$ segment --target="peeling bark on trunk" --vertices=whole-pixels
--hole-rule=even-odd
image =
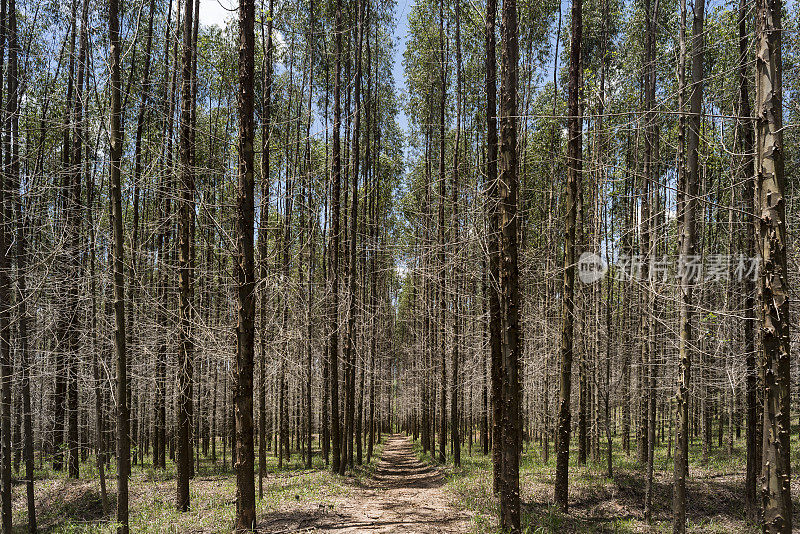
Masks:
[[[763,369],[763,408],[762,501],[763,510],[762,529],[765,533],[790,533],[792,529],[792,504],[790,492],[790,379],[789,292],[786,251],[786,211],[782,109],[781,0],[759,0],[757,13],[756,76],[756,194],[758,225],[757,241],[761,260],[759,275],[759,310],[761,317],[761,362]]]
[[[684,533],[686,526],[686,479],[688,475],[689,407],[688,390],[690,382],[691,357],[690,359],[692,286],[685,273],[679,273],[680,294],[679,345],[679,358],[678,385],[676,395],[676,416],[673,495],[673,531],[677,534]],[[678,227],[678,253],[682,258],[695,252],[695,217],[696,177],[692,177],[692,181],[687,183],[685,142],[686,128],[685,99],[686,32],[686,0],[681,0],[680,7],[679,61],[678,72],[678,107],[679,117],[678,140],[678,184],[676,208],[676,215]]]

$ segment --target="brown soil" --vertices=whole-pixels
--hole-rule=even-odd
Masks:
[[[469,514],[455,509],[449,504],[450,499],[443,489],[443,475],[438,469],[422,463],[417,459],[407,438],[394,434],[387,441],[374,475],[345,498],[336,501],[332,509],[321,505],[316,508],[300,507],[271,514],[259,522],[259,531],[284,534],[306,532],[364,533],[443,534],[462,534],[471,531]]]

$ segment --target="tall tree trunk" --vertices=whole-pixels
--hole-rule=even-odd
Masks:
[[[314,78],[313,63],[308,62],[309,75],[308,100],[306,134],[306,167],[304,181],[306,208],[308,212],[308,225],[306,238],[308,245],[307,283],[306,294],[306,337],[305,341],[306,361],[306,468],[311,469],[313,461],[312,450],[313,416],[312,389],[312,300],[313,292],[313,279],[315,263],[315,218],[318,214],[313,199],[311,137],[311,133]],[[314,1],[310,0],[309,9],[309,54],[313,55],[314,50],[313,46],[315,29],[314,22]]]
[[[188,309],[191,314],[192,325],[199,322],[199,314],[194,302],[195,290],[194,277],[195,279],[194,267],[196,263],[196,243],[195,239],[196,213],[194,202],[194,197],[196,165],[196,133],[197,129],[196,118],[197,84],[197,48],[199,29],[199,8],[200,0],[194,0],[193,23],[191,39],[191,67],[189,131],[188,130],[189,165],[191,169],[192,183],[192,199],[189,212],[189,248],[188,261],[190,277],[188,296]],[[194,479],[196,469],[193,452],[194,441],[196,437],[192,431],[195,418],[194,407],[194,333],[193,326],[189,328],[191,343],[191,356],[188,360],[188,383],[186,408],[188,415],[188,447],[187,451],[189,478]],[[231,435],[231,445],[233,449],[234,436]],[[234,419],[234,415],[231,411],[231,418]],[[187,0],[188,4],[192,0]],[[234,448],[231,453],[235,453]]]
[[[644,168],[644,177],[645,184],[641,210],[642,216],[642,245],[647,247],[647,254],[643,255],[643,273],[648,275],[645,279],[645,285],[648,289],[647,300],[648,309],[645,319],[647,334],[643,340],[644,358],[647,362],[647,404],[646,479],[644,517],[648,523],[652,517],[653,485],[653,469],[655,442],[656,406],[656,367],[655,362],[656,352],[655,343],[656,289],[650,286],[652,282],[648,269],[644,267],[649,262],[648,257],[658,224],[651,230],[651,223],[647,220],[650,216],[650,201],[647,197],[651,192],[650,181],[657,183],[655,179],[658,174],[657,165],[657,134],[654,113],[656,85],[656,24],[659,8],[659,0],[655,0],[651,11],[651,0],[645,0],[647,27],[645,54],[645,102],[646,114]],[[658,212],[658,185],[652,188],[652,195],[655,199],[653,212]]]
[[[293,208],[295,176],[289,173],[294,173],[296,169],[287,164],[284,181],[284,206],[281,229],[282,259],[282,274],[284,281],[288,281],[290,277],[292,229],[292,212]],[[281,447],[287,461],[291,459],[290,445],[291,439],[289,410],[291,399],[286,376],[286,363],[289,353],[289,339],[287,335],[284,341],[284,350],[286,357],[281,358],[278,376],[278,385],[280,394],[279,419]],[[294,60],[294,53],[290,53],[289,62],[289,74],[287,90],[287,116],[292,116]],[[289,307],[289,297],[288,292],[284,295],[282,309],[283,313],[282,322],[284,332],[288,331]],[[290,138],[292,132],[291,128],[287,126],[284,144],[286,148],[285,161],[290,162],[289,149],[293,144]],[[279,466],[282,465],[282,455],[279,455]],[[290,49],[294,50],[293,41]],[[292,119],[287,119],[287,123]]]
[[[339,361],[338,326],[339,286],[339,244],[340,222],[341,160],[340,134],[341,124],[341,66],[343,22],[342,17],[342,0],[336,0],[335,26],[336,58],[334,93],[334,115],[332,156],[333,162],[331,213],[330,274],[331,305],[330,316],[333,326],[330,332],[329,345],[330,349],[331,425],[332,449],[332,469],[335,474],[341,471],[341,434],[339,420],[339,382],[338,371]]]
[[[605,369],[603,401],[604,414],[603,418],[607,444],[607,478],[613,478],[612,424],[610,408],[612,383],[611,384],[613,351],[613,324],[614,280],[608,280],[606,286],[605,320],[606,324]],[[603,129],[606,94],[606,74],[610,58],[608,53],[609,41],[609,0],[603,0],[602,5],[601,57],[600,88],[598,99],[598,118],[596,124],[596,157],[599,164],[607,151]],[[605,239],[607,263],[611,263],[612,252],[609,246],[609,236],[613,234],[613,223],[609,226],[608,213],[605,203],[605,187],[604,173],[601,169],[598,174],[598,236],[597,245],[599,249],[601,236]],[[602,296],[602,286],[597,288],[598,321],[600,321],[600,300]],[[599,329],[596,333],[596,349],[598,357],[600,352]],[[597,450],[599,459],[599,428]]]
[[[689,430],[688,392],[691,376],[691,358],[690,349],[692,334],[692,297],[693,285],[685,268],[678,273],[681,293],[680,306],[679,357],[678,388],[676,396],[676,430],[674,466],[673,513],[673,530],[676,534],[686,532],[686,479],[688,475],[688,452]],[[684,142],[686,133],[685,92],[686,36],[686,0],[681,0],[679,48],[678,85],[679,126],[678,135],[678,182],[677,201],[678,245],[679,261],[686,262],[689,256],[694,256],[696,250],[695,217],[698,176],[688,171],[686,163],[686,148]]]
[[[745,318],[742,324],[746,366],[746,465],[745,502],[748,518],[752,521],[758,521],[760,506],[757,491],[758,478],[761,471],[761,461],[762,429],[759,424],[761,403],[758,397],[758,372],[756,360],[756,332],[755,284],[752,276],[745,276],[743,281]],[[738,152],[743,155],[739,167],[739,180],[743,184],[742,201],[742,214],[755,213],[754,199],[755,171],[753,154],[754,148],[754,132],[752,120],[748,119],[751,115],[750,95],[748,84],[749,73],[748,69],[749,39],[747,20],[750,13],[750,3],[746,0],[740,0],[738,16],[739,56],[737,70],[739,85],[738,115],[743,118],[737,122],[739,146]],[[750,216],[745,215],[744,255],[748,258],[755,257],[755,223]]]
[[[498,197],[498,183],[497,179],[498,167],[497,111],[496,106],[496,36],[497,0],[487,0],[485,25],[486,53],[486,71],[485,88],[486,92],[487,150],[487,199],[489,226],[489,241],[488,245],[489,265],[488,287],[489,291],[489,333],[491,398],[492,410],[492,432],[493,488],[494,493],[498,493],[500,489],[502,458],[501,446],[502,396],[502,370],[500,306],[499,290],[497,283],[499,276],[499,216],[496,201]]]
[[[170,65],[177,65],[177,55],[178,45],[177,38],[173,40],[171,31],[172,13],[172,2],[170,1],[167,23],[165,34],[164,69],[165,91],[167,95],[163,103],[164,123],[162,130],[167,138],[161,154],[161,165],[165,172],[165,178],[162,192],[162,200],[159,204],[161,226],[157,240],[157,255],[159,263],[158,299],[161,304],[158,309],[156,322],[163,331],[159,337],[156,358],[156,396],[153,416],[155,421],[153,436],[153,463],[155,468],[165,469],[166,463],[167,432],[166,409],[167,383],[166,373],[168,320],[166,311],[170,303],[168,288],[171,279],[167,271],[167,259],[170,254],[171,218],[171,199],[173,195],[174,182],[172,177],[175,169],[172,150],[173,122],[177,81],[177,69],[171,69]],[[177,1],[178,18],[176,28],[180,28],[180,0]],[[172,59],[170,62],[170,45],[172,41]]]
[[[372,218],[370,227],[372,248],[370,259],[370,306],[371,314],[369,407],[368,422],[367,464],[371,461],[375,439],[376,423],[375,419],[376,413],[375,405],[376,401],[375,391],[376,375],[376,355],[378,348],[378,335],[380,318],[378,304],[378,285],[377,258],[379,251],[379,226],[381,203],[380,155],[381,151],[380,122],[379,48],[379,20],[375,18],[375,49],[374,82],[375,90],[372,99],[373,112],[372,117],[375,139],[374,155],[372,159],[373,169],[373,177],[371,190],[372,196]]]
[[[571,428],[571,412],[570,408],[572,363],[573,357],[573,324],[576,242],[576,223],[581,182],[582,164],[582,128],[579,103],[582,23],[582,0],[572,0],[571,40],[569,74],[567,170],[567,186],[565,240],[564,278],[562,294],[561,341],[561,363],[557,441],[557,459],[555,485],[555,502],[565,513],[568,507],[568,476],[569,448]]]
[[[239,157],[236,230],[237,250],[234,273],[237,285],[237,312],[238,316],[235,399],[237,461],[236,465],[237,481],[235,531],[240,532],[251,530],[255,525],[254,452],[253,435],[253,392],[255,285],[254,260],[254,105],[254,67],[255,45],[254,31],[255,9],[254,0],[241,0],[239,10],[239,87],[237,102],[239,118]]]
[[[94,221],[95,191],[94,174],[90,174],[92,178],[89,184],[87,202],[88,224],[90,231],[90,282],[91,304],[92,352],[92,367],[95,396],[95,413],[96,435],[95,440],[96,456],[103,511],[107,515],[109,507],[106,485],[105,466],[106,468],[105,422],[103,412],[103,405],[105,398],[103,383],[100,371],[97,319],[98,308],[97,303],[96,252],[96,237]],[[25,237],[21,234],[20,241]]]
[[[503,375],[502,396],[503,407],[502,422],[502,464],[500,502],[502,527],[510,532],[520,532],[519,466],[522,441],[521,391],[519,363],[522,348],[519,318],[520,303],[517,241],[518,237],[518,191],[519,187],[517,141],[518,117],[517,95],[519,59],[518,28],[516,0],[504,0],[502,9],[501,36],[502,40],[499,127],[499,172],[498,191],[500,232],[500,301],[502,324],[502,371]]]
[[[610,402],[612,383],[611,379],[612,375],[611,371],[613,354],[612,344],[614,340],[613,331],[614,282],[610,279],[607,284],[606,321],[606,341],[605,384],[606,390],[604,396],[604,418],[607,447],[607,477],[613,479],[612,423],[612,414],[610,410]],[[608,234],[606,234],[607,252],[608,262],[611,258],[611,250],[608,246]]]
[[[13,529],[12,500],[12,438],[11,434],[12,402],[12,380],[11,327],[12,292],[10,275],[11,271],[11,258],[10,252],[12,237],[6,228],[11,226],[11,212],[6,209],[8,185],[6,181],[5,168],[0,175],[0,404],[0,447],[2,454],[0,461],[0,502],[0,514],[3,534],[11,534]],[[7,1],[3,0],[0,21],[2,28],[0,38],[0,59],[4,56],[7,25]],[[2,129],[6,127],[5,120],[2,121]],[[7,149],[4,142],[3,150]]]
[[[122,149],[123,136],[121,120],[120,73],[119,4],[118,0],[109,0],[109,17],[111,106],[110,123],[110,197],[111,227],[113,235],[113,273],[115,328],[114,339],[117,373],[116,395],[117,409],[117,534],[128,534],[128,478],[130,470],[129,421],[129,409],[127,399],[127,365],[126,352],[124,283],[124,245],[121,179]]]
[[[455,256],[453,268],[453,323],[451,395],[451,443],[454,465],[458,468],[461,464],[461,459],[459,425],[458,394],[460,390],[459,383],[459,357],[461,309],[461,302],[459,292],[461,277],[459,258]],[[460,21],[461,15],[460,6],[461,0],[456,0],[455,14],[456,22],[456,58],[457,82],[456,129],[454,143],[451,194],[452,201],[451,230],[453,237],[451,246],[459,247],[459,193],[459,155],[461,140],[461,124],[462,102],[461,90],[462,84],[462,67]]]
[[[71,122],[72,126],[69,150],[71,151],[68,178],[68,186],[66,221],[67,246],[70,253],[69,262],[72,279],[68,280],[66,302],[68,317],[66,336],[66,348],[68,361],[67,374],[67,399],[68,427],[67,436],[69,453],[68,466],[68,477],[79,478],[79,395],[78,386],[80,327],[78,320],[79,295],[77,283],[81,270],[81,256],[79,252],[81,238],[82,206],[81,198],[82,176],[82,136],[84,75],[86,71],[87,40],[86,35],[86,17],[82,15],[88,11],[88,2],[84,0],[81,19],[81,29],[77,62],[77,75],[74,87],[75,97],[71,104],[73,105]]]
[[[194,5],[192,0],[186,0],[185,7],[183,37],[180,127],[179,200],[178,234],[179,292],[179,341],[177,376],[178,391],[177,442],[177,485],[176,506],[178,511],[185,512],[189,510],[189,483],[192,473],[191,430],[193,356],[194,349],[192,328],[193,314],[192,308],[193,274],[191,247],[194,226],[193,222],[194,170],[192,164],[192,119],[194,103],[193,92],[193,31]]]
[[[351,153],[351,187],[350,214],[348,287],[349,303],[347,315],[345,346],[345,354],[347,385],[345,416],[346,434],[346,455],[343,455],[339,473],[343,475],[345,471],[345,461],[352,469],[354,457],[355,377],[356,358],[355,335],[356,303],[357,295],[356,285],[357,269],[357,256],[356,251],[358,223],[358,182],[360,158],[360,143],[361,79],[362,71],[361,60],[363,40],[364,13],[365,9],[364,5],[367,0],[360,0],[358,6],[358,37],[356,55],[356,67],[353,98],[354,102],[352,148]]]
[[[29,329],[29,314],[27,308],[27,297],[28,241],[26,233],[26,214],[23,210],[23,199],[20,187],[19,132],[18,49],[16,9],[15,0],[9,0],[8,13],[9,58],[8,63],[8,115],[11,127],[9,133],[11,141],[6,147],[10,185],[9,194],[13,194],[14,211],[16,219],[16,255],[18,307],[18,349],[20,353],[22,408],[22,415],[24,431],[23,453],[25,464],[25,477],[27,500],[28,531],[32,534],[37,532],[34,486],[34,437],[33,433],[30,376]]]
[[[761,260],[759,275],[759,294],[761,322],[761,355],[764,381],[763,402],[762,500],[763,512],[762,530],[766,533],[788,533],[792,531],[792,505],[790,489],[790,341],[789,288],[786,251],[786,212],[782,108],[783,104],[782,93],[781,15],[782,5],[780,0],[760,0],[758,4],[756,38],[756,194],[758,225],[758,248]]]
[[[140,195],[143,161],[143,153],[142,140],[145,124],[148,114],[148,105],[151,88],[150,83],[151,61],[155,0],[150,0],[149,4],[148,21],[141,89],[141,97],[136,122],[136,133],[134,149],[133,202],[131,255],[129,279],[130,289],[130,297],[132,304],[132,320],[134,324],[139,322],[141,318],[137,312],[140,292],[139,265],[140,227]],[[137,461],[143,462],[143,455],[145,442],[142,430],[145,417],[144,411],[137,406],[143,406],[143,397],[146,393],[139,390],[140,386],[132,391],[139,396],[139,405],[136,398],[131,397],[131,404],[134,405],[133,436],[134,447],[133,464],[136,465]],[[136,348],[140,346],[138,330],[130,329],[129,333],[132,337],[127,346]],[[134,356],[134,360],[140,359]]]
[[[64,299],[64,308],[59,311],[57,334],[57,342],[58,350],[55,374],[54,399],[53,450],[54,448],[53,469],[60,472],[63,468],[64,452],[63,448],[65,420],[67,405],[67,377],[69,368],[68,361],[69,357],[64,348],[67,343],[67,335],[70,319],[70,312],[66,305],[67,300],[65,294],[58,296]],[[62,163],[63,172],[60,185],[62,193],[61,206],[65,227],[69,227],[67,222],[69,210],[71,188],[69,187],[71,151],[71,121],[74,104],[75,50],[77,35],[77,0],[72,1],[71,31],[69,53],[69,65],[67,78],[66,119],[63,134]],[[0,46],[5,46],[5,20],[6,2],[3,1],[0,25]],[[70,264],[69,249],[62,260],[68,269]],[[69,280],[75,277],[67,273],[66,279]]]
[[[641,298],[643,309],[640,315],[640,337],[638,379],[639,396],[638,403],[639,418],[638,423],[637,456],[640,464],[647,464],[649,431],[648,432],[649,372],[649,362],[651,339],[651,318],[653,311],[653,304],[652,292],[648,285],[650,281],[649,266],[651,247],[651,236],[652,194],[649,175],[652,156],[651,147],[648,133],[649,125],[645,127],[645,156],[644,175],[641,179],[640,192],[639,219],[641,270],[642,289]],[[645,100],[645,108],[647,106],[649,91],[649,76],[645,76],[644,86]],[[646,116],[650,118],[650,112],[646,111]]]
[[[371,461],[375,439],[375,405],[376,399],[375,395],[376,369],[375,363],[377,350],[379,314],[378,303],[378,277],[376,268],[378,249],[378,237],[379,231],[378,226],[380,207],[380,192],[379,161],[380,151],[377,127],[376,130],[376,148],[372,189],[373,205],[371,227],[371,233],[372,251],[370,259],[370,309],[371,313],[370,358],[369,407],[368,419],[367,464]],[[378,124],[377,107],[376,102],[375,124]],[[376,87],[376,101],[378,99]]]
[[[261,201],[259,223],[259,237],[258,242],[260,269],[260,276],[262,280],[267,280],[269,263],[268,252],[268,233],[271,180],[270,157],[271,149],[270,144],[272,132],[272,93],[273,47],[272,37],[273,29],[274,0],[269,0],[269,9],[267,17],[266,36],[263,71],[264,70],[262,112],[262,120]],[[260,386],[261,390],[259,394],[259,499],[263,498],[263,480],[266,473],[266,449],[267,445],[266,432],[267,421],[266,412],[266,350],[267,340],[266,314],[267,296],[262,293],[260,311]],[[265,26],[262,24],[262,33]]]
[[[438,119],[439,131],[438,215],[438,290],[439,318],[437,328],[440,358],[439,366],[441,386],[439,398],[440,402],[439,462],[444,463],[447,431],[447,408],[446,340],[445,313],[447,305],[446,296],[445,259],[445,216],[445,171],[446,127],[445,122],[447,87],[447,74],[445,50],[447,46],[444,31],[444,0],[440,0],[439,7],[439,45],[440,88],[439,115]]]

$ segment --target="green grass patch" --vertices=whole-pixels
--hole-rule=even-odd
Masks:
[[[236,477],[230,466],[230,455],[225,465],[219,453],[216,463],[207,458],[201,458],[190,486],[191,510],[185,514],[175,511],[176,479],[176,465],[167,458],[166,469],[155,469],[146,457],[144,465],[133,466],[129,482],[130,504],[130,531],[137,534],[167,534],[197,531],[208,533],[229,533],[233,524],[235,511]],[[92,457],[80,466],[81,480],[71,480],[44,463],[36,470],[35,494],[39,532],[66,534],[115,534],[117,525],[114,521],[116,506],[116,469],[113,461],[106,470],[109,504],[108,514],[103,511],[96,460]],[[258,452],[255,473],[257,518],[288,507],[311,503],[332,508],[336,500],[346,496],[372,475],[383,448],[382,442],[374,446],[372,463],[356,466],[343,477],[334,475],[326,465],[319,451],[315,449],[311,469],[307,469],[299,454],[293,451],[293,457],[279,468],[274,452],[267,451],[263,498],[258,499]],[[27,532],[26,490],[24,484],[17,484],[13,487],[15,532]]]

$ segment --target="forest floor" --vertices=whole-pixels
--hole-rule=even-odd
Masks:
[[[523,454],[520,469],[523,532],[527,534],[618,533],[672,533],[672,458],[667,455],[667,446],[657,446],[654,461],[654,480],[653,521],[649,524],[643,519],[643,505],[645,498],[645,470],[637,460],[635,449],[629,455],[621,451],[619,441],[615,439],[613,446],[614,477],[607,477],[605,443],[601,444],[601,457],[582,466],[577,465],[577,451],[571,450],[569,469],[569,512],[564,514],[554,507],[555,454],[552,449],[548,463],[542,461],[539,447],[528,443]],[[725,446],[712,448],[707,461],[703,461],[699,440],[694,440],[690,449],[690,476],[688,480],[687,532],[698,534],[754,534],[761,531],[745,518],[744,479],[745,467],[743,443],[737,440],[732,453]],[[491,455],[483,455],[477,443],[471,452],[462,446],[462,466],[456,469],[451,463],[440,468],[446,473],[445,489],[455,497],[455,506],[471,510],[473,526],[471,532],[486,534],[497,533],[498,502],[492,493],[492,474]],[[800,480],[795,476],[791,480],[795,531],[800,533]],[[792,435],[792,463],[795,470],[800,462],[800,444]],[[421,459],[430,458],[417,443],[414,448]]]
[[[133,465],[129,482],[130,500],[130,530],[132,534],[229,534],[233,525],[235,510],[236,476],[230,465],[230,450],[225,458],[219,441],[216,462],[202,456],[190,485],[190,511],[181,514],[175,510],[176,474],[174,463],[168,459],[165,470],[153,470],[148,457],[143,465]],[[266,475],[263,482],[263,498],[257,498],[256,504],[258,521],[291,510],[311,509],[334,510],[351,495],[357,494],[374,473],[383,448],[382,443],[377,443],[371,464],[356,465],[344,478],[333,474],[324,462],[317,447],[313,452],[313,467],[308,469],[297,452],[293,450],[292,458],[279,467],[273,451],[267,452]],[[63,472],[55,472],[42,462],[36,470],[35,494],[39,532],[58,534],[88,533],[111,534],[116,532],[115,516],[116,474],[113,461],[107,470],[109,510],[104,514],[99,488],[98,474],[94,460],[91,456],[88,462],[81,463],[81,479],[69,480]],[[15,533],[27,533],[27,522],[25,484],[15,479],[13,490],[13,502]],[[277,528],[265,527],[261,532],[274,533]]]
[[[411,440],[394,434],[376,445],[371,463],[357,466],[344,477],[333,475],[315,448],[313,469],[306,469],[297,454],[279,468],[273,453],[268,454],[263,498],[257,500],[257,525],[259,533],[284,534],[322,532],[351,533],[464,534],[474,530],[469,514],[454,507],[456,496],[446,488],[443,471],[417,459]],[[202,458],[190,487],[191,511],[181,514],[174,510],[175,489],[175,465],[168,460],[166,470],[154,470],[149,464],[133,466],[130,481],[130,531],[135,534],[197,534],[228,533],[233,523],[235,507],[235,474],[220,454],[215,463]],[[81,480],[70,480],[43,465],[36,472],[35,486],[37,517],[40,533],[113,533],[116,485],[113,461],[108,472],[109,511],[104,513],[99,491],[98,474],[93,462],[81,463]],[[23,533],[27,522],[25,485],[18,480],[13,487],[15,532]]]
[[[420,443],[394,434],[377,443],[371,463],[357,466],[343,477],[332,474],[315,448],[313,469],[306,469],[298,453],[278,467],[274,453],[268,453],[263,498],[257,499],[258,532],[274,534],[323,533],[493,534],[497,532],[498,502],[492,491],[491,455],[484,455],[477,444],[463,446],[461,467],[455,468],[448,453],[448,462],[442,465],[421,451]],[[614,477],[607,477],[604,456],[579,467],[575,450],[570,459],[570,509],[566,515],[552,507],[555,464],[554,453],[543,463],[539,446],[527,443],[521,461],[520,478],[524,534],[621,533],[671,533],[672,460],[663,445],[656,448],[655,463],[654,521],[648,525],[643,519],[645,472],[634,456],[623,453],[618,438],[614,438]],[[136,534],[209,534],[230,532],[235,510],[235,476],[227,459],[218,454],[217,462],[202,458],[190,487],[191,511],[182,514],[175,511],[175,465],[168,461],[166,470],[154,470],[149,464],[134,466],[130,481],[131,533]],[[731,454],[725,446],[712,448],[705,463],[697,439],[690,448],[690,477],[688,483],[688,531],[697,534],[751,534],[759,531],[744,517],[744,451],[738,439]],[[113,520],[116,488],[113,461],[108,473],[109,513],[103,513],[96,468],[91,460],[81,464],[81,480],[70,480],[42,465],[36,472],[36,504],[40,533],[115,533]],[[15,534],[26,532],[25,484],[16,479],[13,489]],[[800,527],[800,477],[793,477],[794,524]],[[800,468],[800,442],[793,431],[791,452],[794,473]]]
[[[385,442],[381,459],[371,477],[358,482],[353,491],[343,498],[334,500],[330,508],[318,506],[309,503],[304,506],[290,506],[286,509],[268,515],[259,522],[259,530],[272,533],[329,532],[352,534],[356,533],[453,534],[463,534],[472,531],[469,514],[452,506],[453,496],[444,490],[444,477],[440,470],[418,460],[409,439],[398,435],[392,435]]]

